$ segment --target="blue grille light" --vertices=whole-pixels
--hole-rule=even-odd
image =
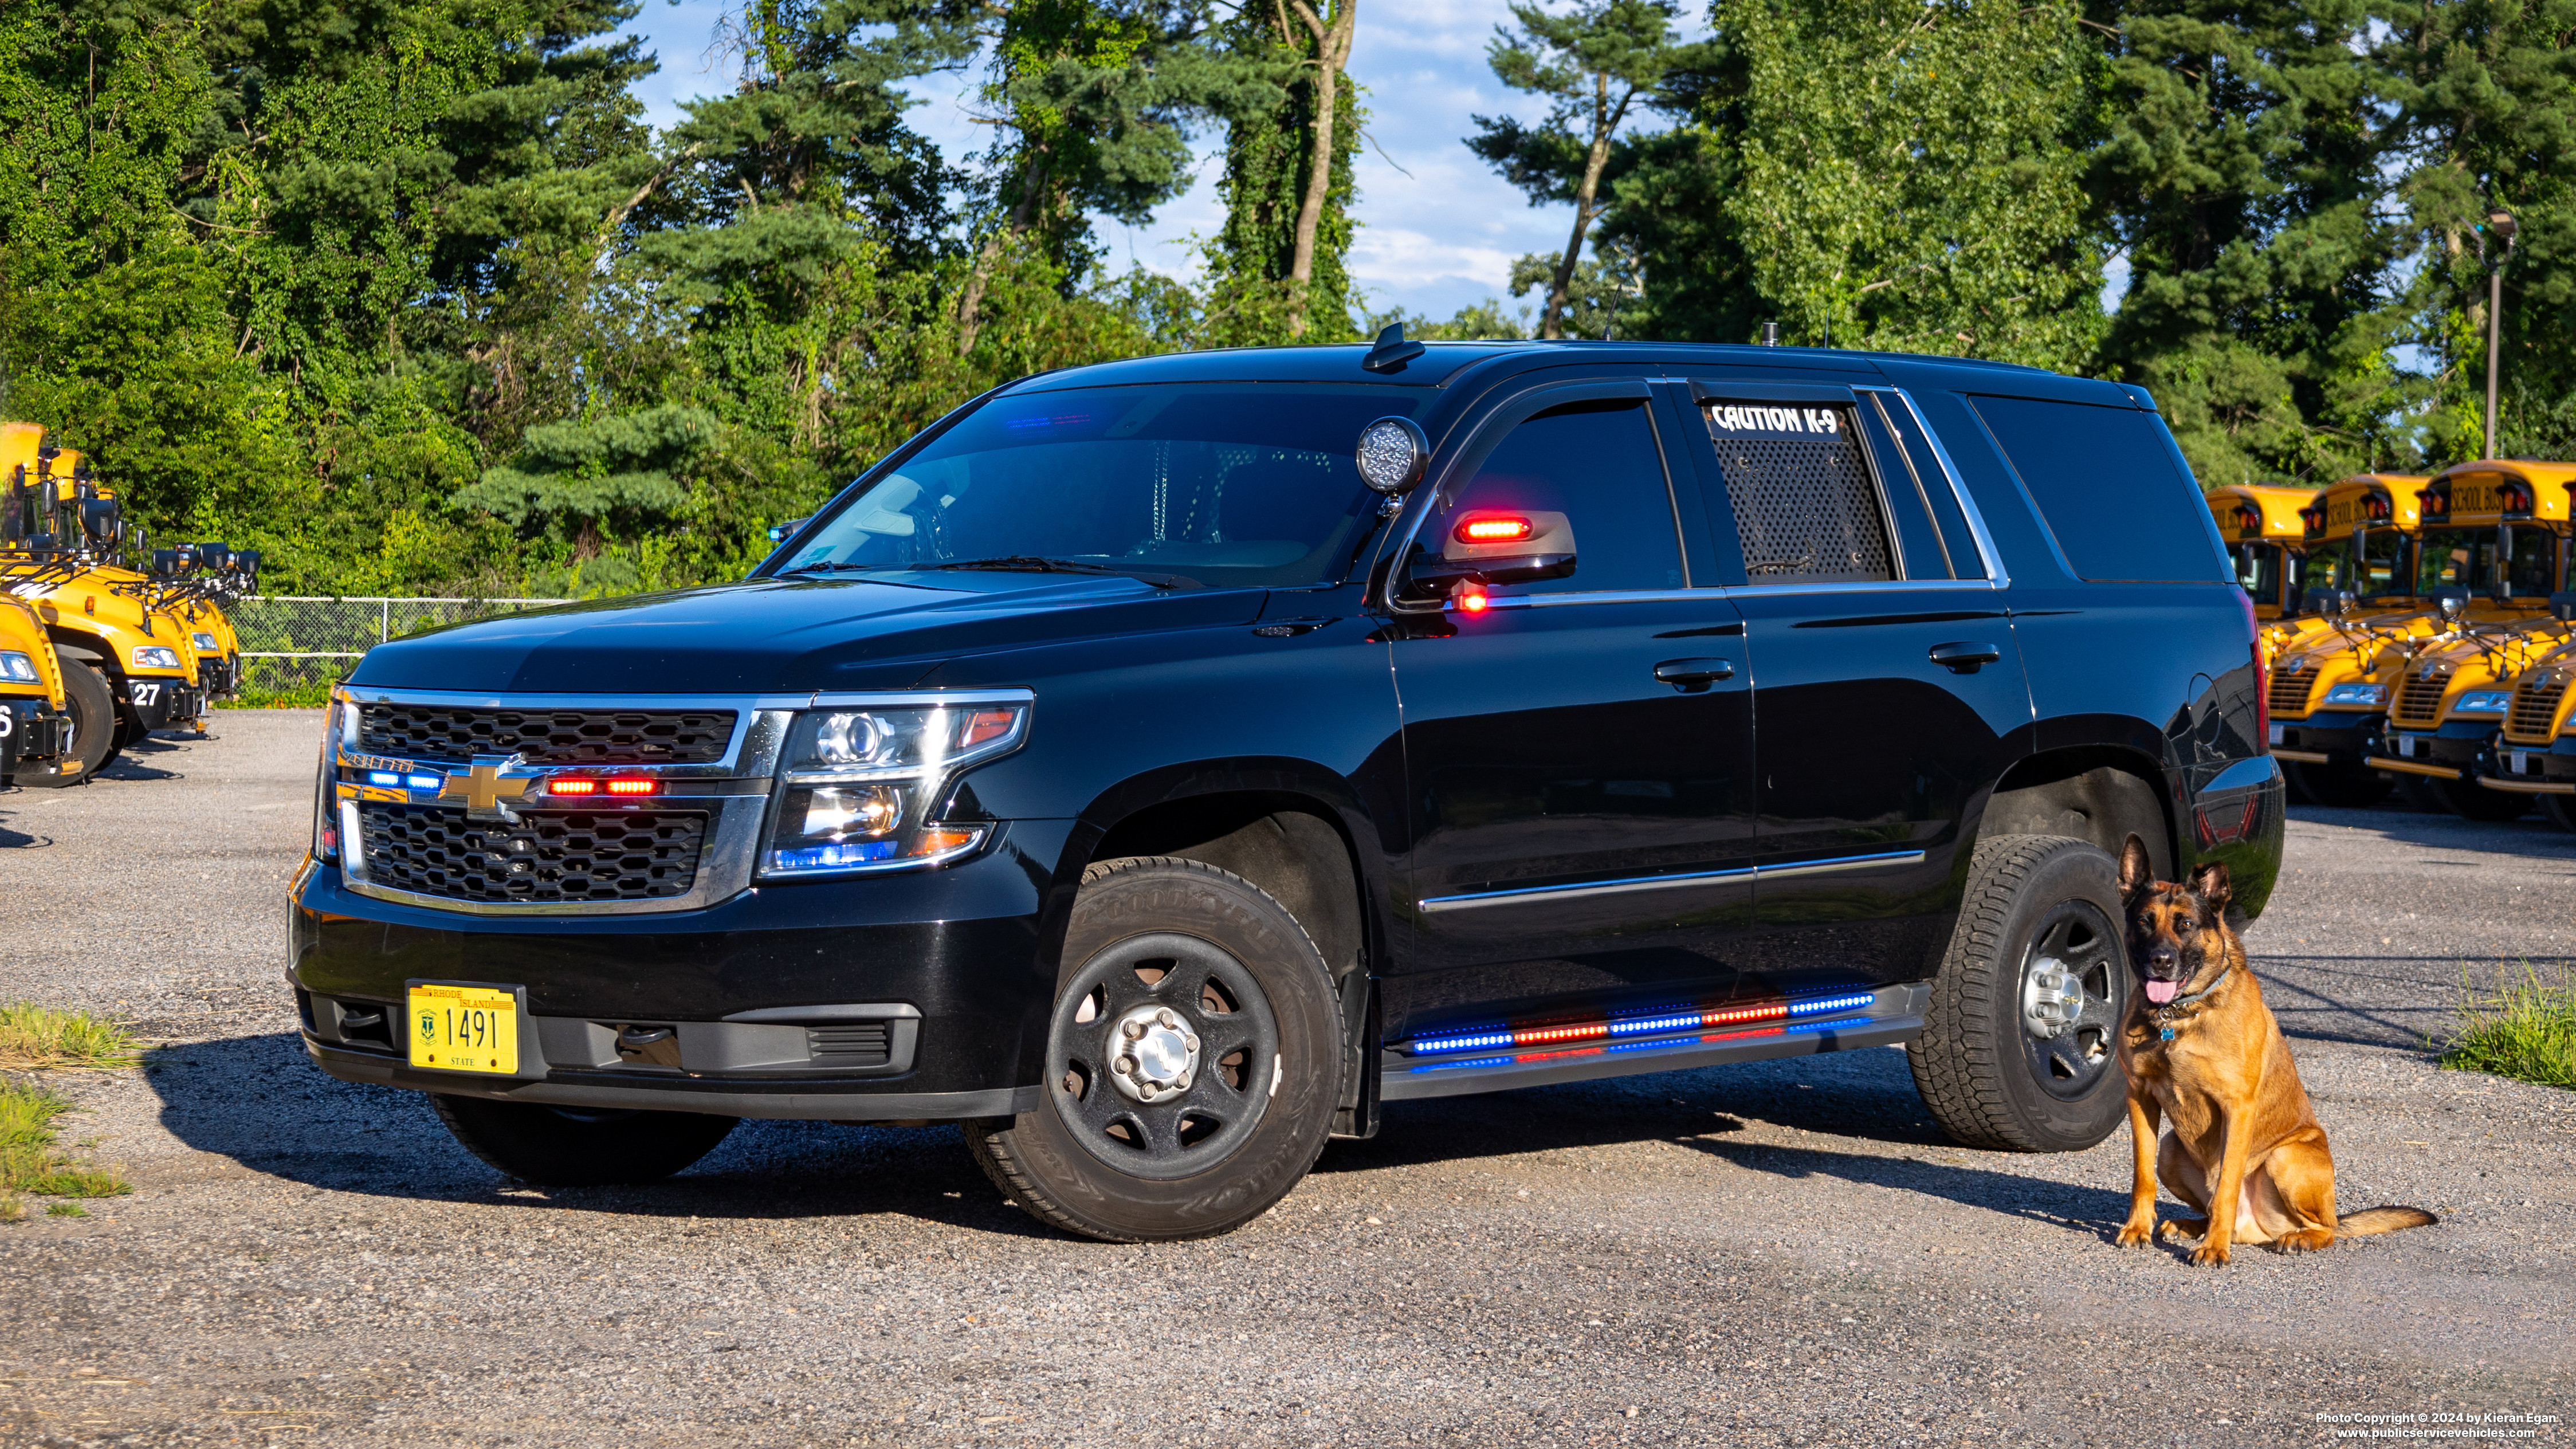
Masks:
[[[436,775],[412,775],[407,777],[408,788],[415,791],[436,791],[443,787],[443,778]]]

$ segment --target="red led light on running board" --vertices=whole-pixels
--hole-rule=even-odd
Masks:
[[[1457,541],[1470,544],[1482,544],[1525,541],[1533,536],[1534,528],[1531,520],[1521,517],[1470,518],[1456,529]]]
[[[610,795],[628,797],[656,794],[659,788],[658,782],[650,779],[612,779],[605,782],[606,790]]]

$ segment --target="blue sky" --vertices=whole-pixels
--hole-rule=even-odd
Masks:
[[[1573,219],[1571,206],[1533,208],[1461,145],[1476,113],[1539,120],[1545,106],[1501,87],[1487,66],[1483,50],[1496,25],[1510,19],[1505,0],[1363,0],[1349,72],[1363,89],[1367,137],[1356,164],[1358,233],[1349,265],[1371,304],[1443,317],[1486,297],[1502,297],[1511,262],[1522,253],[1561,250]],[[656,125],[672,124],[687,98],[727,91],[733,80],[730,58],[710,53],[715,23],[728,7],[714,0],[649,0],[626,32],[645,37],[663,69],[637,87]],[[1133,229],[1103,220],[1096,228],[1122,271],[1128,258],[1157,270],[1187,275],[1193,268],[1188,236],[1214,233],[1223,219],[1214,191],[1220,133],[1198,137],[1199,175],[1189,191],[1158,210],[1151,225]],[[954,160],[988,144],[990,128],[972,123],[965,102],[976,78],[970,73],[917,84],[910,122]]]

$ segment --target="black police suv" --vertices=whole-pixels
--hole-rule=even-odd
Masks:
[[[320,762],[313,854],[293,893],[290,972],[311,1056],[335,1077],[425,1090],[461,1142],[502,1171],[548,1185],[652,1179],[690,1165],[743,1117],[958,1124],[991,1178],[1035,1215],[1072,1232],[1125,1241],[1218,1233],[1264,1212],[1309,1169],[1329,1135],[1369,1136],[1383,1103],[1901,1042],[1931,1113],[1963,1143],[2018,1150],[2078,1150],[2107,1136],[2124,1110],[2112,1036],[2129,992],[2113,857],[2135,835],[2167,876],[2224,859],[2250,917],[2276,880],[2284,825],[2249,607],[2177,448],[2142,391],[2011,366],[1782,348],[1406,342],[1175,355],[1033,376],[962,406],[855,481],[742,582],[486,620],[378,647],[334,697]]]

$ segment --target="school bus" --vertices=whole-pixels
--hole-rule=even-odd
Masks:
[[[2222,486],[2207,491],[2207,502],[2236,567],[2239,583],[2253,600],[2258,620],[2270,621],[2301,612],[2306,533],[2300,511],[2317,497],[2311,490],[2251,484]]]
[[[2388,793],[2393,780],[2371,767],[2403,641],[2431,634],[2436,623],[2415,590],[2415,545],[2420,526],[2420,490],[2432,480],[2421,476],[2371,473],[2347,477],[2316,493],[2300,511],[2304,581],[2303,612],[2275,624],[2274,659],[2267,692],[2272,750],[2294,790],[2314,804],[2351,807],[2374,804]]]

